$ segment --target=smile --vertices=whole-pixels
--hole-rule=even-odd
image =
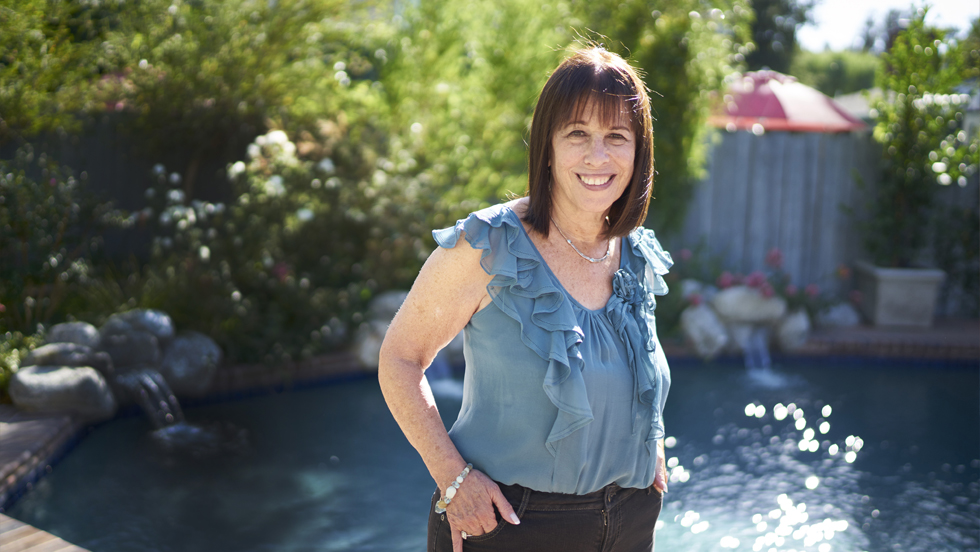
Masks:
[[[602,186],[611,183],[613,180],[615,175],[605,176],[593,176],[577,175],[582,182],[588,186],[595,187]]]

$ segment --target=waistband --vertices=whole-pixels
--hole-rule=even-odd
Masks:
[[[520,504],[533,510],[544,510],[557,508],[566,509],[588,509],[609,507],[620,500],[638,491],[644,491],[648,494],[653,490],[652,486],[646,489],[628,488],[623,488],[614,483],[593,492],[583,495],[543,492],[527,488],[517,484],[511,485],[506,485],[497,483],[505,497],[513,504]]]

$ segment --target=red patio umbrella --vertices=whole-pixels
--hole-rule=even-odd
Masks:
[[[798,82],[796,78],[769,70],[744,73],[742,77],[731,82],[727,88],[722,112],[709,117],[709,124],[732,131],[741,129],[759,131],[758,124],[766,131],[822,132],[826,133],[845,132],[864,129],[867,125],[849,114],[832,99],[815,89]]]

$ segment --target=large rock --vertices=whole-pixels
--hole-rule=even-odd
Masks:
[[[113,363],[117,370],[122,370],[129,366],[140,365],[147,365],[155,368],[160,364],[161,354],[158,339],[152,334],[145,331],[135,330],[130,328],[127,332],[116,329],[110,333],[102,332],[100,348],[111,356]]]
[[[683,311],[680,319],[682,331],[695,350],[698,355],[705,359],[711,359],[724,349],[728,341],[728,336],[725,328],[712,309],[705,304],[690,306]]]
[[[776,326],[776,341],[780,349],[785,352],[791,352],[800,349],[806,342],[809,336],[811,325],[809,317],[805,309],[799,309],[784,317]]]
[[[31,366],[15,371],[9,385],[9,393],[15,405],[25,410],[46,413],[68,413],[76,415],[88,421],[100,421],[112,418],[116,413],[117,404],[108,384],[103,376],[93,368],[87,367],[78,368],[63,366]]]
[[[166,349],[158,369],[177,396],[201,396],[207,393],[222,359],[222,351],[215,341],[209,337],[198,332],[189,331],[180,333]]]
[[[161,347],[165,347],[174,339],[175,331],[171,318],[165,312],[149,309],[136,309],[111,316],[102,330],[102,334],[105,335],[107,326],[110,330],[123,327],[118,321],[124,322],[134,330],[148,332],[155,337]]]
[[[820,327],[852,327],[860,325],[861,320],[858,312],[850,303],[838,303],[822,310],[817,313],[816,324]]]
[[[46,343],[73,343],[89,347],[93,349],[98,349],[100,337],[96,327],[88,323],[82,322],[69,322],[55,325],[50,328],[45,337]]]
[[[735,286],[719,291],[711,300],[711,305],[722,320],[727,323],[772,324],[784,316],[787,310],[787,303],[780,297],[765,297],[759,290],[745,286]]]
[[[94,350],[90,347],[71,342],[58,342],[44,345],[35,349],[28,354],[21,363],[23,367],[36,365],[82,367],[93,367],[106,378],[111,378],[114,374],[112,359],[108,353]]]
[[[370,370],[378,370],[379,364],[380,350],[390,321],[371,320],[361,324],[356,333],[354,343],[354,348],[356,356],[363,367]]]

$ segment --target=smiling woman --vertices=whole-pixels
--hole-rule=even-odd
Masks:
[[[648,96],[635,70],[621,58],[598,47],[575,52],[551,75],[538,100],[531,128],[528,196],[476,212],[451,227],[433,232],[439,247],[429,258],[388,331],[381,352],[379,378],[389,407],[436,483],[429,520],[428,551],[503,550],[639,552],[653,550],[653,533],[666,489],[661,414],[670,384],[669,370],[655,333],[654,296],[667,293],[662,276],[672,263],[651,232],[639,226],[646,216],[653,176],[652,129]],[[462,409],[450,432],[445,431],[424,373],[437,352],[462,330],[466,335],[464,350],[466,365]]]

